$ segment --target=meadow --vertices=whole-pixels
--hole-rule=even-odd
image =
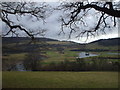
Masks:
[[[44,71],[46,72],[21,72],[15,71],[13,72],[3,72],[3,88],[118,88],[118,72],[56,72],[54,71],[50,72]]]

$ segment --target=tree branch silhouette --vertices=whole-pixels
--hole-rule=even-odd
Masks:
[[[96,32],[97,34],[99,30],[103,31],[103,33],[105,33],[104,29],[108,28],[112,27],[112,26],[108,24],[108,18],[112,18],[113,20],[114,26],[113,24],[114,28],[117,24],[115,23],[117,23],[116,18],[120,18],[120,9],[116,7],[120,7],[119,6],[112,2],[90,2],[92,3],[86,2],[69,2],[65,3],[62,3],[60,7],[59,6],[59,10],[64,10],[64,14],[65,13],[62,17],[61,15],[62,27],[64,29],[66,27],[70,29],[69,38],[70,38],[73,32],[81,31],[80,32],[76,37],[83,37],[85,35],[87,36],[87,40],[89,36],[95,36]],[[86,23],[87,21],[83,20],[86,18],[87,14],[91,14],[87,12],[91,11],[89,10],[93,10],[95,11],[99,14],[98,19],[98,20],[94,26],[95,27],[90,28],[86,30],[84,29],[85,30],[80,30],[80,26],[81,28],[83,24],[84,27],[87,27]],[[62,31],[64,31],[63,29]]]
[[[26,15],[34,17],[39,21],[39,20],[43,20],[43,22],[46,17],[46,10],[47,12],[46,8],[49,7],[44,3],[42,3],[38,5],[35,5],[38,3],[32,2],[1,2],[0,5],[2,6],[1,11],[1,16],[2,22],[4,22],[9,28],[9,29],[3,36],[9,35],[11,33],[17,36],[19,35],[18,30],[18,29],[25,32],[27,35],[33,39],[34,39],[34,35],[38,34],[40,33],[33,32],[31,33],[28,29],[23,26],[19,24],[16,24],[14,20],[13,20],[8,16],[13,15],[15,16],[13,17],[16,17],[18,21],[19,21],[17,17],[20,16],[28,16]]]

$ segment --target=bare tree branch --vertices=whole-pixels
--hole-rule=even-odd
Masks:
[[[116,18],[120,18],[120,10],[116,8],[118,6],[112,3],[114,2],[90,2],[92,3],[86,2],[69,2],[65,3],[62,3],[61,8],[59,5],[59,10],[64,10],[65,13],[62,18],[61,20],[63,24],[62,23],[62,27],[66,27],[70,29],[69,38],[70,38],[72,33],[74,32],[72,31],[76,32],[76,28],[78,28],[77,32],[78,31],[79,31],[78,35],[75,37],[84,37],[82,36],[86,35],[87,40],[89,36],[95,36],[95,33],[99,34],[98,33],[98,31],[103,31],[104,34],[105,32],[105,28],[110,28],[110,25],[109,25],[107,20],[111,18],[113,18],[114,25],[113,25],[115,28],[117,21],[116,23]],[[88,27],[86,24],[87,21],[85,21],[86,15],[91,13],[89,12],[92,8],[93,9],[98,12],[98,15],[102,15],[98,18],[98,22],[97,20],[96,23],[95,27],[94,27],[87,29],[82,30],[79,28],[84,27],[81,25],[84,25],[85,28]],[[69,17],[65,17],[65,14],[68,15],[69,15]]]
[[[33,39],[35,35],[39,34],[40,33],[42,32],[33,33],[29,32],[29,30],[23,26],[19,24],[16,24],[16,22],[10,18],[10,15],[15,15],[13,16],[17,18],[15,19],[19,21],[18,16],[22,16],[26,15],[34,17],[39,21],[40,21],[40,19],[44,21],[44,19],[45,19],[47,15],[46,14],[48,6],[49,5],[44,4],[46,3],[41,3],[37,5],[36,4],[38,3],[30,2],[31,3],[23,2],[25,3],[21,2],[1,2],[0,5],[2,6],[1,11],[1,18],[4,23],[10,28],[6,34],[2,36],[10,35],[8,34],[12,33],[12,36],[14,33],[17,37],[19,33],[15,33],[19,30],[18,29],[25,32],[25,33]]]

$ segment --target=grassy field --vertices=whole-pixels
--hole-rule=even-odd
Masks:
[[[20,72],[14,71],[16,72],[3,72],[3,88],[118,88],[118,72]]]
[[[64,53],[65,54],[61,54],[56,51],[47,51],[47,54],[45,54],[49,57],[43,61],[46,62],[54,62],[52,61],[58,62],[63,61],[67,59],[67,60],[71,61],[75,60],[75,56],[76,58],[78,54],[78,52],[74,52],[66,50]]]

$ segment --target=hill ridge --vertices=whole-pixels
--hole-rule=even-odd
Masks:
[[[120,38],[111,38],[107,39],[101,39],[88,43],[89,45],[92,44],[96,44],[106,46],[111,46],[114,45],[112,46],[116,45],[120,45],[120,44],[119,40],[120,42]],[[4,43],[8,43],[19,42],[29,40],[31,39],[28,37],[2,37],[2,42]],[[42,37],[39,38],[38,36],[37,38],[34,38],[38,41],[53,41],[64,42],[62,41],[60,41],[56,39],[54,39]],[[72,41],[63,41],[65,42],[72,42],[76,44],[84,45],[86,43],[82,44],[84,43],[77,43]]]

